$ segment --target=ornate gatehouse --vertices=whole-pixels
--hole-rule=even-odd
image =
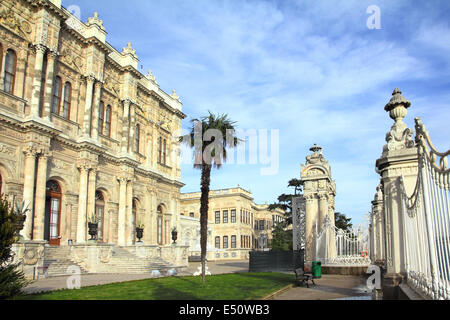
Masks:
[[[23,0],[4,0],[0,5],[0,191],[11,201],[25,203],[29,208],[19,244],[15,247],[17,259],[22,260],[24,271],[29,275],[41,269],[51,274],[65,273],[65,266],[76,265],[86,272],[130,272],[187,265],[187,246],[172,245],[171,230],[179,225],[181,179],[178,136],[184,117],[181,101],[175,92],[168,94],[161,89],[151,71],[145,76],[138,71],[138,58],[130,43],[119,52],[106,41],[106,30],[97,13],[84,24],[62,6],[60,0],[35,1]],[[143,229],[142,239],[135,236],[138,225]],[[88,233],[94,224],[96,232],[94,238]],[[128,265],[123,264],[121,258],[127,258]]]
[[[303,194],[293,197],[293,251],[304,250],[306,262],[320,261],[322,265],[327,267],[328,271],[334,267],[336,271],[345,268],[354,268],[358,271],[368,266],[370,262],[369,251],[369,236],[368,229],[363,230],[362,226],[356,230],[343,230],[335,227],[335,207],[336,185],[331,175],[331,167],[323,155],[321,147],[315,145],[309,150],[313,153],[306,157],[306,164],[301,166],[301,181],[303,185]]]

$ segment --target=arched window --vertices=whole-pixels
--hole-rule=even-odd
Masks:
[[[163,209],[161,205],[158,205],[157,210],[157,243],[160,245],[164,244],[163,243]]]
[[[104,134],[108,136],[109,137],[111,137],[111,107],[109,104],[106,109],[105,116],[105,123]]]
[[[62,109],[60,113],[61,116],[69,120],[71,101],[71,95],[72,91],[70,82],[66,82],[64,86],[64,95]]]
[[[8,49],[6,53],[5,62],[4,86],[4,91],[13,94],[14,90],[15,77],[16,73],[16,53],[12,49]]]
[[[135,130],[135,144],[134,148],[136,153],[139,153],[140,136],[140,126],[141,125],[137,124]]]
[[[98,132],[101,134],[103,134],[104,114],[104,103],[105,102],[101,101],[99,106],[98,123]]]
[[[102,192],[98,191],[96,191],[95,196],[95,214],[97,215],[98,219],[98,229],[97,238],[99,241],[103,241],[104,235],[104,213],[105,203],[104,198]]]
[[[166,148],[166,139],[164,139],[163,142],[163,164],[166,165],[166,153],[167,155]]]
[[[54,113],[58,114],[61,100],[61,94],[62,84],[61,79],[58,75],[55,79],[54,84],[53,90],[52,105],[52,113]]]
[[[46,195],[45,218],[44,239],[49,241],[49,244],[59,246],[60,242],[61,200],[62,195],[60,185],[55,181],[51,180],[47,182],[46,189]]]
[[[158,146],[158,163],[162,163],[162,137],[159,137]]]

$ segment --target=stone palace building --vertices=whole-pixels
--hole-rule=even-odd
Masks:
[[[234,188],[215,190],[211,190],[209,196],[208,231],[208,251],[207,256],[208,260],[248,259],[248,251],[258,249],[269,249],[271,243],[273,226],[285,219],[284,211],[277,209],[272,211],[268,210],[268,205],[259,205],[254,203],[251,192],[239,187]],[[200,227],[199,223],[200,213],[200,192],[181,193],[181,212],[180,223],[182,227],[180,242],[189,245],[190,256],[200,256]]]
[[[168,94],[161,89],[150,71],[146,76],[138,71],[138,58],[130,43],[119,52],[106,41],[107,32],[97,13],[84,24],[61,5],[61,0],[4,0],[0,5],[0,191],[12,201],[24,201],[29,208],[19,244],[15,246],[16,257],[22,261],[24,270],[28,275],[37,270],[52,271],[52,266],[45,262],[60,260],[59,266],[76,265],[86,272],[130,272],[126,265],[121,266],[118,259],[124,257],[151,268],[152,260],[168,267],[187,265],[187,246],[172,245],[171,229],[180,225],[180,189],[183,185],[180,179],[179,143],[177,139],[181,129],[181,120],[185,118],[180,100],[176,93]],[[89,244],[88,220],[94,213],[99,217],[97,241]],[[136,246],[135,226],[144,224],[143,246]]]

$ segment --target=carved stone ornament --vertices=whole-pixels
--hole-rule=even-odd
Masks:
[[[42,255],[43,251],[42,249],[37,247],[32,247],[34,248],[26,248],[24,251],[23,259],[23,263],[26,265],[35,265],[38,261],[39,259]]]
[[[105,29],[103,25],[103,21],[98,18],[98,12],[94,12],[94,16],[89,18],[88,17],[88,22],[86,24],[87,26],[96,25],[102,30],[105,31]]]
[[[61,57],[62,61],[66,63],[70,66],[76,70],[81,73],[83,68],[83,65],[82,60],[78,55],[68,48],[63,48],[61,52]]]
[[[18,16],[13,12],[11,8],[7,9],[5,9],[1,11],[0,12],[0,22],[3,26],[4,25],[13,31],[17,33],[29,41],[30,41],[29,35],[31,34],[32,30],[31,26],[28,22],[24,20],[20,20]]]
[[[385,109],[389,114],[390,116],[395,122],[390,131],[386,135],[386,140],[387,144],[383,148],[383,152],[412,148],[415,146],[414,140],[412,139],[413,131],[407,127],[407,125],[403,122],[403,118],[407,115],[407,109],[412,104],[407,100],[400,94],[402,93],[397,87],[392,94],[391,100],[386,104]]]

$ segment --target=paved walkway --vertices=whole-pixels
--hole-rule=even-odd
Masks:
[[[371,293],[367,291],[364,278],[359,276],[335,275],[322,275],[322,278],[313,280],[316,285],[310,285],[310,287],[295,287],[275,297],[274,300],[332,300],[336,299],[343,300],[371,300],[370,295]]]
[[[80,287],[106,284],[111,283],[138,280],[152,278],[151,274],[85,274],[80,276]],[[35,281],[24,289],[25,293],[33,293],[56,290],[67,288],[67,280],[69,276],[58,276],[60,277],[42,278]],[[207,262],[208,271],[212,274],[218,274],[240,272],[248,272],[248,260],[244,260],[243,261]],[[198,270],[198,268],[202,264],[199,262],[191,262],[186,270],[180,273],[179,276],[191,275]]]

